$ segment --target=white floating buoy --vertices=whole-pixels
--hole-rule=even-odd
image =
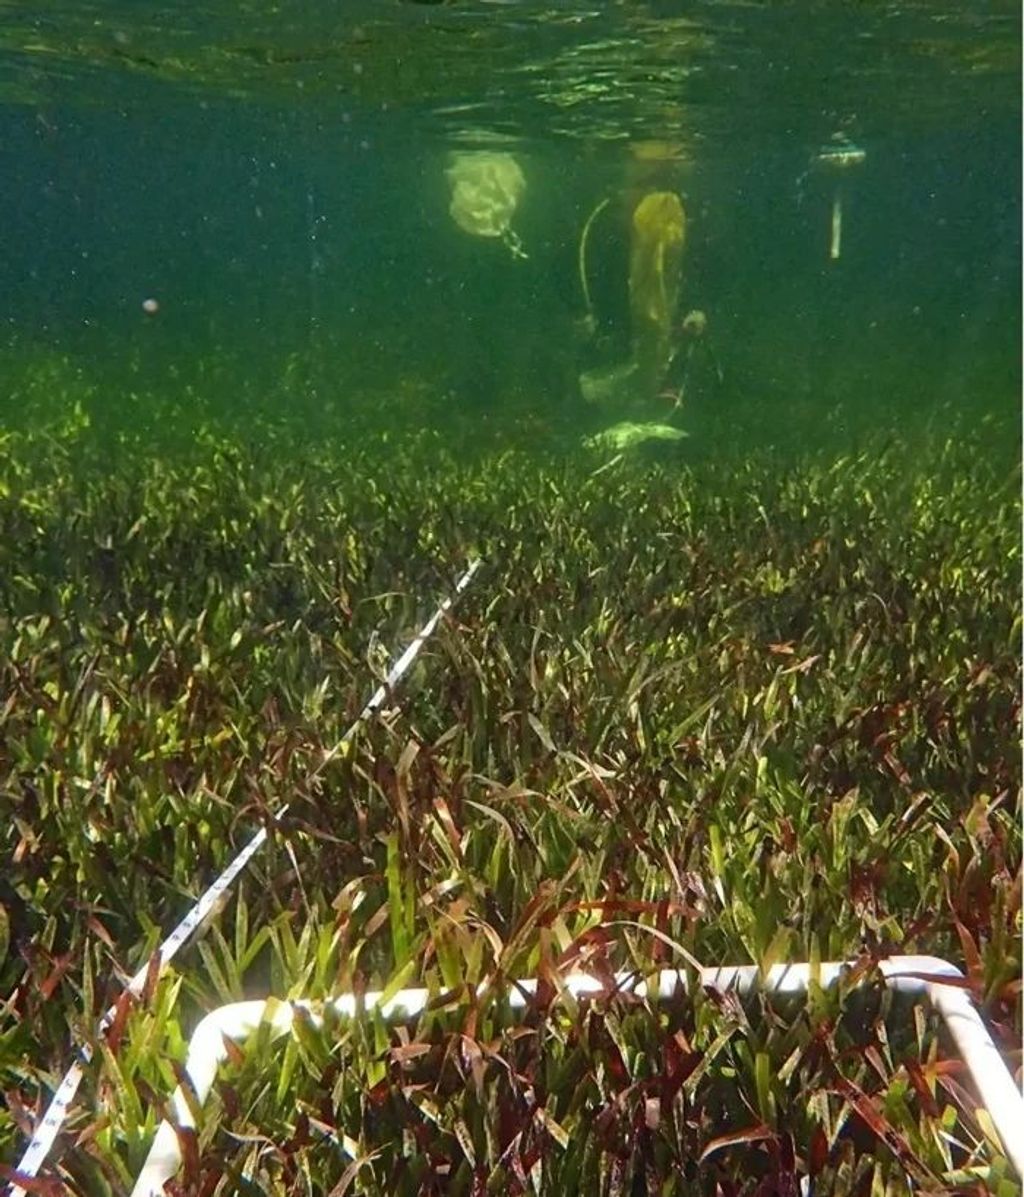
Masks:
[[[861,165],[866,159],[866,150],[854,144],[844,133],[836,133],[829,142],[814,157],[813,164],[836,176],[831,215],[829,255],[831,261],[838,260],[841,255],[842,239],[842,194],[841,181],[843,176],[853,168]]]

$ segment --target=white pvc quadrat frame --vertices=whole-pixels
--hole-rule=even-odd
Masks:
[[[929,1002],[944,1023],[969,1071],[979,1096],[979,1106],[986,1109],[1014,1169],[1024,1179],[1024,1099],[963,984],[964,976],[954,965],[934,956],[896,956],[878,964],[889,988]],[[173,1119],[161,1122],[131,1197],[162,1197],[165,1183],[178,1172],[182,1159],[176,1127],[194,1128],[192,1109],[203,1105],[233,1042],[242,1041],[264,1025],[275,1039],[289,1031],[298,1009],[317,1023],[323,1018],[309,1001],[284,1002],[271,999],[236,1002],[215,1010],[200,1022],[190,1042],[185,1069],[192,1091],[188,1098],[180,1086],[172,1097]],[[776,965],[764,976],[756,966],[727,966],[699,970],[700,982],[703,987],[745,994],[759,989],[772,994],[798,994],[806,992],[813,981],[826,988],[836,983],[854,964],[834,961],[814,966],[807,963]],[[350,1018],[375,1009],[384,1019],[398,1021],[414,1017],[425,1009],[430,997],[426,989],[402,989],[385,1003],[380,992],[368,992],[359,1001],[351,994],[342,995],[327,1004],[336,1015]],[[561,979],[565,989],[575,997],[598,997],[612,992],[599,979],[576,972]],[[650,996],[657,1001],[685,990],[689,984],[685,971],[662,970]],[[537,989],[536,980],[509,982],[506,998],[509,1011],[524,1010]],[[649,986],[632,973],[615,974],[615,990],[648,997]]]

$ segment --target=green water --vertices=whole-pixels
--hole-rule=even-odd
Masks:
[[[898,435],[956,420],[1015,431],[1020,384],[1020,265],[1019,12],[1016,3],[839,5],[496,3],[194,4],[108,3],[6,4],[0,12],[1,341],[4,421],[54,423],[70,410],[116,442],[126,428],[169,443],[211,420],[249,431],[271,423],[342,442],[431,428],[463,452],[514,445],[560,450],[634,412],[583,398],[580,374],[612,368],[630,356],[629,211],[651,189],[678,192],[688,217],[677,318],[696,308],[707,314],[706,337],[690,354],[679,332],[671,399],[650,395],[642,418],[669,422],[690,434],[680,453],[694,458],[746,446],[845,443],[885,427]],[[515,256],[500,238],[469,234],[450,215],[452,154],[484,150],[513,155],[526,183],[510,223],[527,257]],[[577,247],[586,217],[607,198],[586,246],[593,335],[586,334]],[[864,153],[840,176],[820,156],[838,143]],[[841,188],[841,253],[831,256],[833,204]]]

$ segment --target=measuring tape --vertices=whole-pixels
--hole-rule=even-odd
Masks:
[[[479,559],[472,561],[457,583],[452,594],[445,598],[393,666],[351,726],[332,749],[326,753],[310,779],[315,779],[330,762],[337,758],[362,724],[381,707],[413,662],[446,613],[469,584],[481,564]],[[34,1180],[48,1156],[68,1114],[93,1053],[89,1044],[78,1048],[78,1057],[65,1074],[16,1168],[18,1179]],[[158,976],[208,917],[216,911],[239,875],[267,840],[267,828],[261,828],[201,896],[159,947]],[[143,992],[151,968],[148,962],[129,982],[126,990],[137,997]],[[108,1008],[98,1025],[98,1034],[103,1035],[114,1021],[117,1005]],[[16,1181],[9,1187],[9,1197],[27,1197],[26,1190]],[[273,817],[279,823],[288,809],[287,803]]]

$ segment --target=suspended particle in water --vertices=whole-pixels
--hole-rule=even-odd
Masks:
[[[160,308],[158,300],[152,297],[144,299],[141,306],[144,313],[149,316],[154,316],[159,312]]]

